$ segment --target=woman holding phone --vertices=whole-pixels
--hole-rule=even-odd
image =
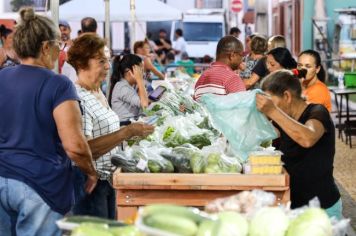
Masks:
[[[143,78],[143,64],[142,60],[139,56],[132,54],[122,55],[115,57],[113,64],[113,73],[111,79],[111,86],[109,96],[109,101],[112,108],[119,117],[121,122],[119,123],[122,125],[127,125],[131,123],[130,120],[131,118],[136,119],[142,110],[148,106],[149,102]]]

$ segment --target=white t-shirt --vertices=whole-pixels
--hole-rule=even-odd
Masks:
[[[184,38],[183,37],[179,37],[174,43],[173,48],[175,50],[180,51],[179,53],[175,55],[175,60],[176,62],[181,60],[183,52],[186,52],[186,46],[187,44]]]

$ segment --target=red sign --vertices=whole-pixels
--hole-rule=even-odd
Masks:
[[[234,12],[240,12],[242,9],[243,5],[242,0],[231,0],[231,11]]]

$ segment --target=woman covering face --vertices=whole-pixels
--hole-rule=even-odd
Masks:
[[[298,58],[298,69],[305,69],[307,72],[305,78],[302,78],[301,81],[303,89],[303,94],[306,98],[308,102],[312,103],[321,104],[327,108],[330,113],[332,108],[331,102],[331,98],[330,93],[327,87],[324,83],[325,79],[325,71],[321,63],[321,59],[319,53],[313,50],[306,50],[301,53]]]

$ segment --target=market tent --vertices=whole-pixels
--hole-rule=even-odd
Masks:
[[[65,19],[69,21],[80,21],[84,17],[90,16],[94,18],[98,21],[105,21],[105,7],[104,0],[73,0],[64,4],[59,7],[59,16],[61,19]],[[136,21],[160,21],[177,20],[182,18],[182,13],[181,11],[161,2],[157,0],[135,0],[136,10],[135,8]],[[132,20],[130,14],[130,0],[110,0],[110,22],[121,22],[128,21]]]

